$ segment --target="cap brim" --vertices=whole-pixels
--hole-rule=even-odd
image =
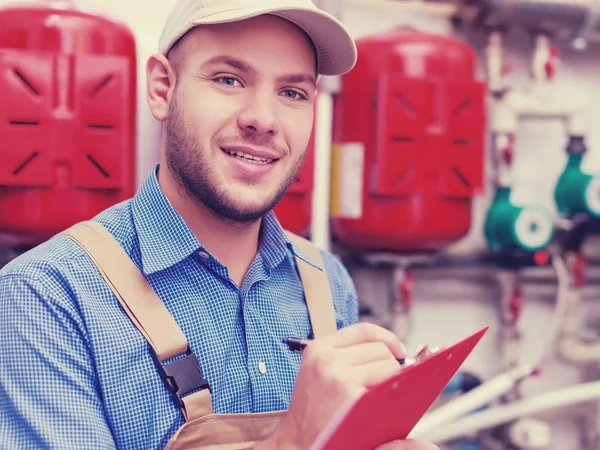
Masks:
[[[357,62],[357,49],[354,40],[339,21],[334,17],[327,13],[317,9],[304,9],[296,7],[278,7],[268,8],[262,7],[245,7],[230,11],[221,12],[196,20],[191,17],[190,25],[187,31],[199,25],[226,23],[247,19],[265,14],[276,15],[293,23],[303,30],[313,42],[317,52],[318,68],[318,73],[322,75],[341,75],[350,71]],[[161,49],[163,54],[169,49]]]

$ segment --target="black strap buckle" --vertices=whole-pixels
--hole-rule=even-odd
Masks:
[[[188,349],[188,353],[184,357],[167,364],[160,363],[160,365],[163,377],[169,389],[174,393],[178,400],[180,405],[182,405],[182,398],[187,395],[195,391],[208,388],[210,391],[210,386],[208,382],[204,377],[197,358],[195,354]]]

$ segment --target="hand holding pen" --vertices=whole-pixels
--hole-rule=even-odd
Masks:
[[[304,341],[286,340],[287,345],[303,354],[292,396],[286,415],[281,425],[271,439],[261,448],[310,448],[319,434],[341,407],[363,395],[369,388],[387,379],[400,371],[401,367],[398,361],[406,357],[405,347],[394,333],[386,329],[370,323],[358,323],[317,339]],[[426,450],[438,448],[430,444],[408,440],[391,442],[386,448],[397,450]]]
[[[284,339],[284,343],[287,345],[290,350],[298,353],[302,353],[306,347],[311,341],[311,339],[303,338],[292,337]],[[399,364],[404,365],[406,361],[405,357],[400,358],[396,358]]]

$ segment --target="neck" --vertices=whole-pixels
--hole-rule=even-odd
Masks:
[[[160,166],[158,180],[162,190],[174,208],[178,212],[204,248],[228,268],[230,278],[240,287],[244,277],[258,250],[261,221],[245,224],[233,223],[217,216],[202,204],[185,193],[171,174],[166,164]]]

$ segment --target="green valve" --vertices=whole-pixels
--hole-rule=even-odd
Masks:
[[[511,187],[501,186],[496,190],[494,199],[488,211],[484,227],[484,234],[490,251],[495,252],[518,248],[531,252],[537,251],[547,246],[550,242],[554,233],[554,224],[551,214],[547,209],[537,205],[519,206],[512,204],[510,200]]]
[[[557,209],[560,214],[568,217],[574,214],[583,213],[587,213],[596,218],[600,217],[600,176],[584,173],[581,169],[584,154],[578,153],[569,154],[566,166],[559,178],[555,190],[554,195]]]

